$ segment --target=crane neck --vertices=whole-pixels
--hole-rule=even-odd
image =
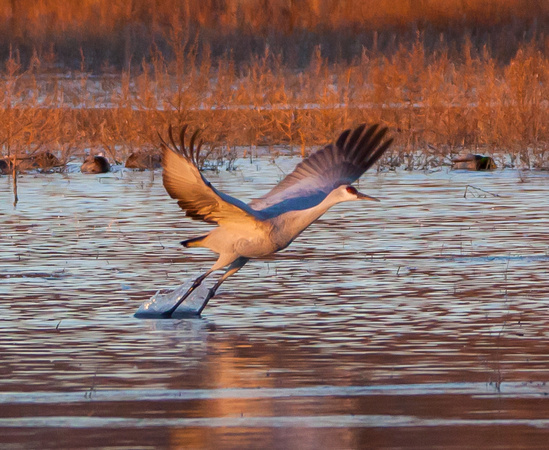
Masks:
[[[310,215],[312,219],[311,223],[320,217],[326,212],[333,206],[337,204],[343,202],[348,201],[351,199],[341,197],[338,191],[334,190],[327,195],[324,200],[317,205],[306,210]]]
[[[322,202],[308,209],[290,211],[279,216],[275,219],[276,227],[284,237],[283,240],[288,241],[287,245],[304,230],[320,217],[329,209],[336,204],[350,200],[342,198],[337,191],[333,191],[326,196]]]

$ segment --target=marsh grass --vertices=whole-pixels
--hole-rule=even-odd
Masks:
[[[427,52],[422,35],[418,34],[414,43],[389,55],[364,49],[359,57],[348,63],[333,63],[324,57],[320,47],[314,47],[308,66],[299,70],[288,67],[281,56],[268,50],[246,63],[237,64],[230,54],[214,59],[207,47],[199,49],[196,41],[189,40],[182,29],[174,26],[171,32],[173,58],[167,59],[158,51],[150,61],[143,60],[140,67],[94,74],[86,70],[87,63],[83,53],[79,70],[67,75],[48,72],[37,55],[24,68],[16,51],[10,54],[0,82],[0,139],[2,155],[14,161],[47,150],[65,162],[89,153],[103,153],[113,162],[122,163],[129,154],[138,149],[154,151],[158,145],[158,132],[165,133],[168,124],[203,129],[203,138],[210,147],[212,159],[234,158],[236,147],[244,147],[240,151],[251,155],[257,146],[287,145],[296,153],[307,154],[311,148],[332,141],[342,129],[363,122],[382,122],[389,126],[397,142],[382,163],[386,166],[425,169],[449,164],[452,157],[466,149],[496,157],[499,166],[549,169],[549,60],[535,42],[524,44],[506,65],[498,62],[485,47],[480,53],[469,42],[458,57],[451,58],[449,48],[441,43],[439,51]]]
[[[508,61],[525,41],[534,38],[542,44],[549,20],[549,4],[544,0],[341,0],[171,0],[130,0],[126,2],[106,0],[70,0],[63,2],[55,0],[0,0],[0,60],[7,60],[9,45],[20,49],[25,66],[35,53],[49,66],[61,65],[77,71],[81,49],[85,50],[89,65],[97,74],[110,65],[122,69],[150,58],[157,50],[171,60],[179,50],[172,45],[177,33],[186,35],[188,43],[199,41],[209,48],[214,58],[229,54],[238,64],[249,61],[251,55],[262,54],[266,41],[274,53],[281,54],[285,65],[302,68],[307,65],[315,45],[320,45],[329,61],[350,61],[359,55],[362,46],[389,55],[413,40],[417,31],[424,33],[426,50],[440,48],[439,35],[444,32],[452,53],[459,50],[465,37],[470,36],[476,49],[488,44],[491,54],[499,61]]]

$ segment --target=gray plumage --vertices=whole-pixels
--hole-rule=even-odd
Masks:
[[[363,124],[353,130],[345,130],[334,144],[329,145],[314,153],[298,164],[294,170],[269,192],[247,204],[214,188],[198,170],[201,142],[195,147],[198,131],[193,134],[188,149],[185,145],[186,125],[182,129],[180,135],[180,147],[176,146],[171,127],[169,133],[171,145],[161,138],[163,153],[163,183],[168,193],[191,218],[219,225],[208,234],[181,242],[187,247],[206,247],[219,254],[219,258],[210,270],[196,279],[189,291],[165,315],[170,316],[190,293],[211,273],[228,265],[228,269],[210,291],[201,308],[199,314],[224,280],[237,271],[251,258],[263,257],[284,249],[305,229],[332,206],[340,202],[356,200],[378,200],[359,192],[350,185],[355,181],[378,160],[392,143],[392,138],[383,142],[387,129],[374,125],[368,128]]]

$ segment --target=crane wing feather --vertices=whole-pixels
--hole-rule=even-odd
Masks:
[[[186,211],[186,215],[196,220],[201,220],[211,223],[221,224],[226,221],[232,224],[237,223],[248,223],[255,222],[260,215],[244,203],[237,199],[221,192],[214,188],[206,178],[202,176],[195,163],[197,156],[192,154],[193,147],[182,154],[173,150],[163,141],[161,145],[163,150],[163,184],[169,195],[176,200],[181,208]],[[196,136],[193,134],[193,141]]]
[[[336,142],[325,147],[309,156],[297,165],[293,172],[288,175],[275,187],[265,195],[250,202],[248,206],[269,216],[292,210],[309,208],[321,202],[331,191],[339,186],[353,183],[380,158],[391,144],[394,139],[389,139],[382,143],[387,131],[385,127],[378,130],[379,125],[373,125],[368,128],[363,124],[353,130],[345,130],[339,137]]]

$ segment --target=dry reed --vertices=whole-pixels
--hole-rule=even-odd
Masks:
[[[427,48],[437,48],[440,33],[444,33],[448,41],[459,50],[465,36],[470,36],[476,49],[486,44],[494,58],[508,60],[526,40],[538,39],[543,46],[543,34],[549,27],[549,4],[544,0],[361,0],[229,0],[133,0],[114,2],[110,0],[40,0],[0,0],[0,60],[7,60],[9,45],[20,49],[22,60],[27,64],[35,50],[48,65],[59,64],[77,69],[81,49],[85,50],[90,65],[96,73],[105,65],[111,64],[120,69],[149,57],[157,49],[169,57],[174,55],[172,30],[179,27],[191,37],[210,47],[214,58],[232,52],[232,58],[239,63],[249,61],[251,55],[261,54],[267,41],[274,53],[283,55],[284,64],[302,68],[307,62],[315,45],[321,45],[325,56],[332,61],[350,61],[359,55],[363,46],[391,55],[401,45],[413,41],[416,32],[424,33]]]
[[[121,162],[136,149],[155,149],[158,143],[157,131],[165,130],[168,123],[204,128],[204,139],[221,155],[234,155],[234,148],[286,144],[305,155],[309,147],[323,144],[334,138],[341,129],[362,122],[382,122],[390,126],[397,138],[394,149],[383,162],[390,166],[403,166],[410,169],[435,167],[449,163],[451,158],[463,149],[494,155],[500,165],[549,169],[549,60],[538,39],[516,44],[518,50],[505,61],[492,55],[489,45],[480,48],[465,34],[458,49],[442,35],[434,46],[424,34],[417,32],[411,45],[395,44],[391,52],[383,52],[379,43],[364,48],[352,60],[328,58],[321,46],[313,47],[305,59],[306,65],[298,68],[287,63],[288,56],[265,45],[262,52],[243,62],[229,52],[221,56],[207,44],[192,37],[186,25],[209,27],[207,17],[200,14],[201,7],[189,1],[181,2],[187,9],[176,14],[186,14],[187,22],[161,16],[169,22],[163,29],[163,43],[170,51],[152,45],[149,55],[140,64],[126,65],[119,71],[106,64],[100,73],[94,73],[84,51],[79,52],[80,66],[69,75],[51,72],[55,55],[36,51],[27,63],[23,63],[18,50],[10,50],[0,82],[0,153],[17,163],[18,158],[47,150],[65,162],[88,152],[103,151],[113,162]],[[328,1],[305,0],[300,3],[308,8],[335,8],[330,22],[324,22],[320,13],[313,14],[307,29],[336,29],[354,20],[351,12]],[[91,20],[93,7],[102,4],[100,0],[83,3],[81,20]],[[480,23],[486,12],[479,2],[459,1],[464,6],[483,9],[472,17]],[[227,21],[224,29],[237,30],[240,22],[230,22],[230,14],[224,10],[216,20]],[[377,10],[360,8],[360,14],[374,14],[389,6],[378,2]],[[448,11],[435,9],[441,22],[454,20]],[[296,12],[295,25],[307,20]],[[505,5],[523,5],[520,0],[508,0]],[[409,10],[403,17],[416,17],[417,11]],[[98,30],[112,19],[103,17]],[[242,8],[239,13],[246,14],[245,3],[236,2]],[[258,18],[253,27],[265,26]],[[62,14],[51,4],[52,14]],[[484,2],[485,8],[493,7],[494,2]],[[67,14],[77,14],[69,7]]]

